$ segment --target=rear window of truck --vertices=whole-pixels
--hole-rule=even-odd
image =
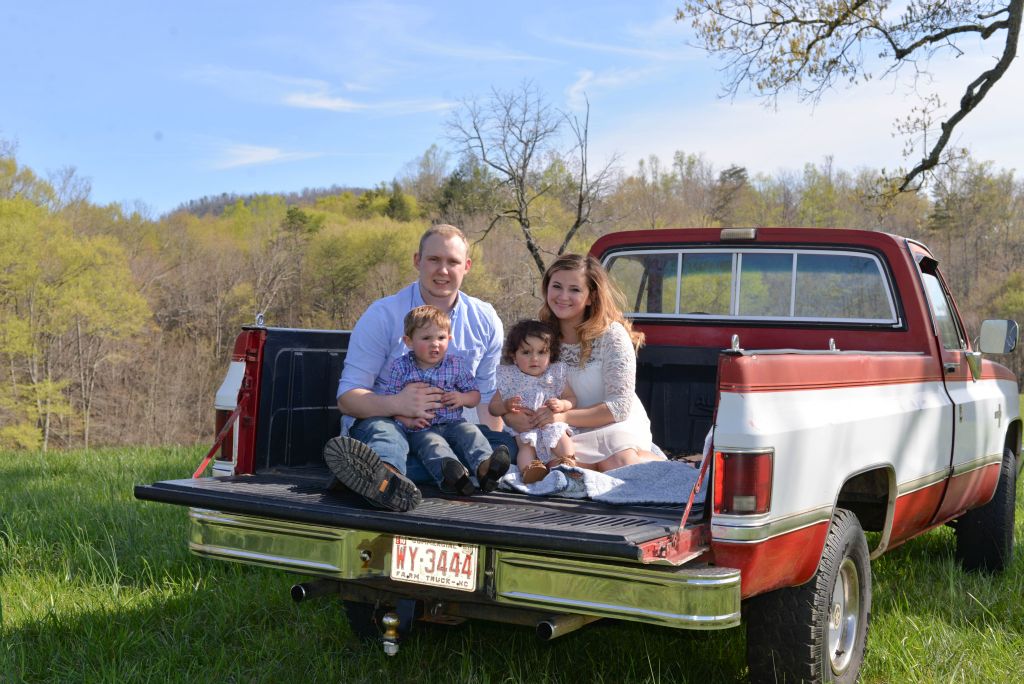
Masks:
[[[626,312],[635,317],[700,319],[704,318],[884,325],[898,326],[899,321],[889,280],[878,258],[873,254],[842,250],[760,249],[671,249],[618,251],[606,257],[604,263],[612,279],[626,296]]]

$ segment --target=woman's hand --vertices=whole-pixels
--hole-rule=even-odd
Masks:
[[[534,427],[539,428],[554,422],[556,413],[546,404],[545,404],[533,412],[533,419]]]
[[[522,409],[521,411],[515,412],[509,412],[502,417],[506,424],[518,433],[526,432],[535,428],[534,421],[534,412],[528,409]]]

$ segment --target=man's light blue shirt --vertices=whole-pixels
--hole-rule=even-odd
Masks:
[[[418,280],[395,294],[375,301],[358,320],[352,332],[337,393],[338,397],[353,389],[370,389],[379,395],[388,380],[395,360],[411,350],[403,343],[405,316],[411,309],[424,304]],[[454,309],[449,313],[452,324],[452,338],[447,353],[460,355],[469,366],[481,394],[481,405],[486,406],[496,389],[495,373],[500,360],[504,336],[502,323],[492,305],[460,291]],[[344,420],[344,431],[348,430],[354,419],[346,416]]]

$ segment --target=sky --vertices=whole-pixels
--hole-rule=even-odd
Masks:
[[[737,163],[756,173],[794,172],[832,156],[834,169],[893,168],[901,163],[902,140],[894,137],[894,121],[916,104],[908,83],[886,80],[831,91],[814,107],[784,96],[773,111],[749,93],[723,100],[721,62],[696,48],[689,25],[674,20],[677,2],[426,2],[373,2],[189,0],[162,3],[113,0],[95,3],[60,0],[34,3],[7,0],[0,7],[0,140],[15,144],[17,161],[44,176],[70,166],[91,183],[93,201],[142,208],[155,218],[189,200],[223,193],[288,192],[333,186],[370,187],[392,180],[433,144],[450,148],[445,123],[462,102],[532,82],[560,110],[579,113],[589,100],[592,166],[618,155],[624,172],[634,171],[638,160],[655,154],[668,163],[676,150],[703,155],[718,170]],[[1018,61],[955,133],[954,142],[997,168],[1017,169],[1024,155],[1019,113],[1024,110],[1024,67]],[[957,101],[964,87],[997,52],[976,42],[960,59],[941,59],[935,86],[947,101]]]

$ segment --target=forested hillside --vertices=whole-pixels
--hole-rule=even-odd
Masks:
[[[338,190],[197,200],[159,219],[119,205],[99,206],[89,201],[87,183],[68,171],[47,179],[19,164],[11,145],[0,145],[0,353],[4,374],[0,389],[0,448],[48,448],[110,444],[192,443],[212,436],[212,401],[237,330],[263,312],[267,325],[324,328],[349,328],[369,302],[415,279],[411,258],[418,237],[433,220],[459,223],[475,242],[466,290],[492,302],[506,321],[536,313],[539,276],[521,218],[510,214],[510,185],[470,158],[451,169],[436,147],[409,165],[394,182],[366,191]],[[672,160],[650,159],[628,172],[612,168],[591,195],[586,221],[578,222],[580,197],[571,164],[553,155],[523,180],[527,186],[544,190],[531,195],[526,229],[547,263],[568,238],[568,251],[585,251],[598,235],[614,230],[643,228],[772,225],[879,229],[921,239],[939,255],[973,336],[982,318],[1024,318],[1024,188],[1012,173],[967,158],[941,172],[929,195],[904,194],[886,200],[875,197],[877,170],[836,170],[829,160],[798,172],[751,176],[741,166],[717,169],[700,155],[677,153]],[[1019,351],[1010,364],[1019,372],[1024,358]]]

